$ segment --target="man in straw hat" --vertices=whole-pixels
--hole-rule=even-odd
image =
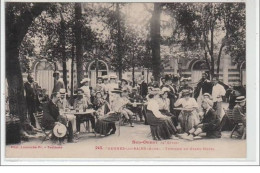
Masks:
[[[236,98],[236,104],[233,110],[233,113],[232,114],[238,118],[236,119],[240,119],[242,120],[242,124],[237,131],[240,134],[238,135],[242,135],[243,133],[246,129],[246,100],[245,96],[240,96]]]
[[[204,132],[206,132],[206,136],[209,138],[220,138],[221,136],[220,124],[220,120],[217,116],[214,110],[212,109],[213,103],[210,99],[204,99],[202,102],[202,106],[204,113],[202,121],[197,125],[195,125],[190,131],[189,129],[188,136],[183,138],[186,138],[184,139],[192,140],[201,133]]]
[[[47,104],[47,105],[43,107],[43,113],[42,126],[47,130],[51,130],[53,129],[55,125],[60,123],[66,126],[68,130],[69,134],[68,137],[68,142],[73,142],[73,133],[72,124],[70,123],[68,123],[67,119],[63,116],[60,115],[60,111],[58,105],[61,96],[60,93],[53,93],[50,100]]]

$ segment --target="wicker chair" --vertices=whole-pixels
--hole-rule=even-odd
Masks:
[[[241,139],[245,139],[246,137],[246,129],[241,116],[237,115],[233,113],[233,110],[225,110],[225,113],[228,118],[233,125],[234,123],[234,127],[231,132],[230,137],[231,139],[233,136],[235,131],[236,132],[242,125],[244,128],[243,133]]]

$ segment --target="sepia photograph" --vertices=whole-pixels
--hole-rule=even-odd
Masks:
[[[5,49],[4,66],[5,74],[2,79],[4,109],[2,114],[4,129],[1,140],[4,144],[3,152],[5,160],[38,159],[143,159],[242,159],[247,159],[248,131],[247,126],[256,126],[247,121],[248,117],[259,116],[248,112],[247,82],[250,75],[247,70],[247,20],[246,1],[224,2],[112,2],[51,2],[33,2],[5,1],[4,8]]]

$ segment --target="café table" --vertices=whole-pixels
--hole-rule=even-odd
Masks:
[[[84,111],[79,111],[73,110],[66,112],[63,113],[66,114],[74,114],[76,117],[76,126],[77,132],[80,132],[80,125],[82,121],[90,120],[88,119],[92,117],[93,117],[93,113],[97,112],[93,109],[87,109]]]
[[[140,106],[142,110],[142,114],[143,114],[145,120],[144,124],[147,125],[148,124],[147,121],[146,113],[147,107],[147,102],[131,102],[131,104],[130,105],[134,107],[136,107]]]

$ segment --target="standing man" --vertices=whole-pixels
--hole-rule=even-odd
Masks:
[[[24,85],[26,96],[27,108],[29,116],[31,123],[32,126],[36,127],[36,123],[35,118],[33,114],[34,113],[36,113],[37,109],[38,105],[39,107],[40,102],[39,100],[37,91],[38,85],[34,80],[31,74],[28,74],[27,79],[28,80]]]
[[[219,81],[217,77],[218,76],[213,76],[212,80],[213,84],[214,85],[212,89],[212,93],[213,103],[214,103],[213,107],[215,110],[218,117],[219,118],[221,117],[223,109],[222,111],[222,101],[223,103],[222,97],[225,96],[226,92],[226,91],[222,85],[218,83],[220,82]]]
[[[143,98],[147,98],[146,97],[148,93],[148,86],[144,79],[144,77],[141,78],[141,83],[139,84],[140,88],[140,94]]]
[[[53,93],[58,93],[59,92],[61,88],[65,88],[64,82],[63,81],[61,77],[60,79],[60,73],[57,71],[56,70],[53,74],[54,80],[54,86],[52,92]]]
[[[168,96],[168,97],[170,101],[170,111],[173,115],[174,113],[175,115],[174,104],[178,97],[177,95],[177,91],[172,85],[172,78],[171,80],[170,76],[166,75],[165,77],[165,81],[166,81],[165,87],[169,89]]]
[[[197,101],[199,105],[200,105],[204,94],[207,93],[212,94],[212,86],[213,86],[211,82],[211,81],[208,80],[208,76],[207,73],[204,73],[203,72],[202,77],[197,85],[196,89],[194,91],[194,97]]]

